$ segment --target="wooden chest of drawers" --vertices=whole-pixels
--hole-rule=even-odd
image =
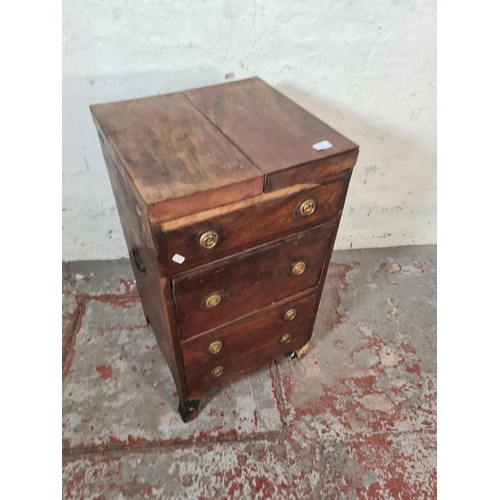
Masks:
[[[357,160],[358,146],[304,110],[258,78],[148,98],[91,106],[120,217],[144,310],[175,380],[179,396],[179,412],[185,422],[196,417],[201,396],[213,387],[237,379],[269,363],[280,355],[292,352],[300,359],[307,349],[352,170]],[[325,150],[313,145],[328,140]]]

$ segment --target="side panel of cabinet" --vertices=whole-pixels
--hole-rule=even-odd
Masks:
[[[158,343],[172,373],[179,394],[183,397],[187,396],[178,336],[175,324],[169,324],[163,290],[169,288],[166,280],[161,280],[158,265],[158,260],[152,233],[145,206],[137,194],[133,185],[127,175],[121,167],[112,149],[99,134],[102,150],[110,179],[126,243],[143,308],[157,339]]]

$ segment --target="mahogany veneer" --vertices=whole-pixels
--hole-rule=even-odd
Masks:
[[[250,79],[159,96],[91,106],[144,310],[175,381],[179,395],[179,410],[184,422],[196,418],[200,397],[211,388],[236,379],[260,368],[282,354],[293,352],[300,358],[307,350],[352,171],[358,156],[358,146],[259,79]],[[311,146],[326,139],[332,146],[319,152]]]

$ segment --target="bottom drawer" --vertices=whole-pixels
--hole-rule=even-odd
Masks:
[[[314,292],[306,296],[286,302],[269,309],[248,321],[218,332],[208,334],[182,344],[182,350],[187,387],[190,397],[195,397],[211,388],[242,377],[269,363],[281,355],[301,348],[308,340],[309,333],[314,319],[313,314],[318,293]]]

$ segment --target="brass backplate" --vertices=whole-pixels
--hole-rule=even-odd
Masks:
[[[204,232],[199,238],[199,245],[206,249],[210,249],[214,248],[217,244],[219,237],[217,232],[212,230],[211,230]]]
[[[305,270],[306,266],[305,262],[301,261],[297,261],[299,262],[294,263],[292,267],[292,273],[295,275],[301,275]]]
[[[316,202],[314,199],[310,198],[305,200],[299,205],[299,209],[298,211],[301,216],[309,216],[313,214],[315,212],[316,208]]]

